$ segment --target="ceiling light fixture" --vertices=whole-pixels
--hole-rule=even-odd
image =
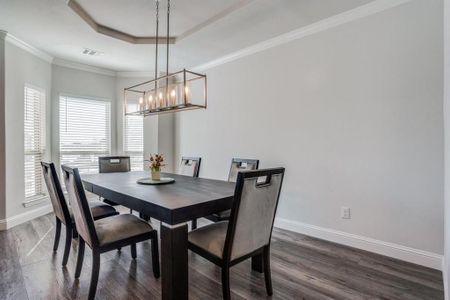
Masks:
[[[124,89],[124,101],[125,115],[139,115],[146,116],[194,109],[207,108],[207,79],[206,75],[201,74],[184,69],[174,73],[169,73],[169,50],[170,38],[169,34],[170,24],[170,0],[167,0],[167,27],[166,50],[166,71],[164,76],[158,77],[159,15],[159,7],[160,1],[156,0],[156,31],[155,68],[154,79],[129,87]]]

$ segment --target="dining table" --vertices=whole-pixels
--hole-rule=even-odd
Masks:
[[[161,173],[162,177],[174,178],[174,182],[168,184],[146,185],[137,183],[138,179],[149,178],[150,172],[144,171],[133,171],[127,172],[88,174],[82,174],[81,176],[84,187],[87,191],[160,221],[161,255],[161,295],[163,300],[188,299],[189,293],[188,262],[188,222],[203,217],[231,208],[234,196],[235,183],[219,180],[186,176],[168,173]],[[252,268],[259,272],[263,272],[262,257],[256,255],[252,260]]]

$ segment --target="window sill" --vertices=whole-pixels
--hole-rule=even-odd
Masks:
[[[26,200],[21,204],[25,207],[30,207],[44,203],[48,201],[49,199],[50,198],[46,195],[37,195],[39,196],[35,196],[24,199]]]

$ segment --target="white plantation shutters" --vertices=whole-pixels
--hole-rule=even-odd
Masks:
[[[43,157],[45,150],[45,92],[40,89],[28,86],[25,86],[24,91],[24,170],[25,192],[25,198],[31,198],[43,195],[42,174],[40,163]]]
[[[80,173],[93,173],[98,172],[98,156],[110,155],[110,106],[110,102],[98,100],[65,96],[61,96],[59,105],[60,159],[60,163],[79,168]]]
[[[143,159],[144,152],[143,135],[143,116],[125,116],[124,129],[124,151],[126,155],[130,156],[131,160],[131,170],[143,170]]]

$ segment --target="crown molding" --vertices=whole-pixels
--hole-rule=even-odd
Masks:
[[[66,0],[66,3],[71,10],[75,13],[89,26],[96,32],[107,36],[133,44],[155,44],[157,40],[158,43],[165,44],[167,40],[166,36],[157,38],[154,36],[136,36],[98,23],[78,2],[78,0]],[[169,37],[168,42],[171,44],[175,44],[179,41],[197,32],[240,9],[250,3],[256,0],[240,0],[199,24],[187,30],[178,37]]]
[[[9,33],[3,31],[1,32],[6,33],[5,40],[6,41],[22,49],[39,58],[51,64],[53,60],[53,57],[43,51],[42,51],[19,39]],[[0,33],[1,37],[2,33]]]
[[[289,32],[240,50],[203,64],[193,68],[192,69],[196,71],[203,71],[250,55],[306,37],[341,25],[355,21],[360,19],[412,1],[413,0],[377,0],[350,10],[333,16],[314,23]]]
[[[154,76],[154,71],[119,71],[115,73],[116,75],[116,77],[128,78],[139,77],[148,77],[153,78]]]
[[[175,38],[177,43],[182,40],[190,36],[212,24],[224,18],[241,9],[251,3],[255,1],[256,0],[242,0],[238,1],[234,4],[199,24],[187,30],[183,33]]]
[[[166,43],[166,37],[160,37],[157,39],[156,37],[140,37],[129,34],[107,26],[97,23],[87,11],[75,0],[68,0],[67,3],[70,9],[71,9],[96,32],[110,37],[130,43],[135,44],[155,44],[158,39],[159,43]],[[169,37],[169,44],[174,44],[176,39],[175,37]]]
[[[66,60],[58,58],[53,59],[53,65],[55,65],[72,69],[74,69],[104,75],[115,77],[116,76],[116,72],[112,70],[107,69],[88,65],[71,61]]]

